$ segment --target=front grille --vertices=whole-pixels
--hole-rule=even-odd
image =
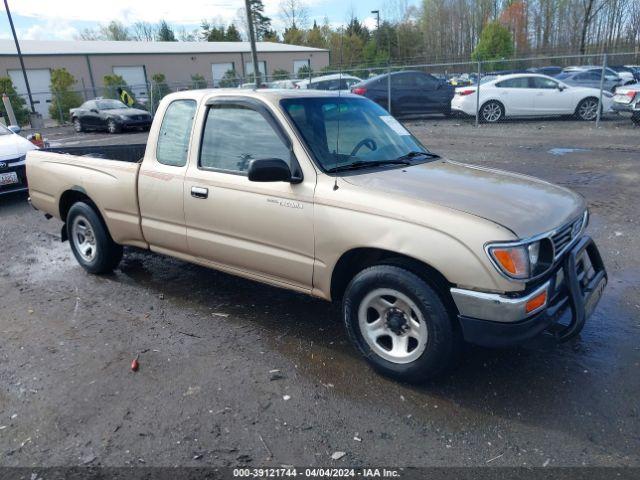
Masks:
[[[570,243],[578,236],[582,229],[584,220],[584,216],[581,217],[558,229],[555,234],[551,238],[554,246],[556,259],[562,254]]]

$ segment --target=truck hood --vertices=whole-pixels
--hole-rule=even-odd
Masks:
[[[26,154],[27,151],[37,149],[37,147],[27,140],[19,135],[15,134],[4,134],[0,136],[0,160],[11,160]]]
[[[444,160],[440,160],[404,168],[387,169],[370,173],[344,176],[343,180],[353,185],[407,198],[412,201],[427,202],[487,219],[512,231],[520,239],[546,232],[562,225],[580,215],[586,207],[583,197],[569,190],[532,177]]]

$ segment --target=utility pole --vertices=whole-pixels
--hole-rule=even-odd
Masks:
[[[252,57],[254,74],[255,86],[256,90],[260,85],[260,74],[257,55],[256,46],[255,32],[254,27],[253,17],[251,9],[250,0],[245,0],[245,5],[247,17],[247,21],[251,48]]]
[[[21,51],[12,19],[10,11],[7,0],[4,0],[5,7],[12,32],[18,55],[29,99],[32,114],[35,113],[35,109],[30,87],[28,80],[26,71]]]

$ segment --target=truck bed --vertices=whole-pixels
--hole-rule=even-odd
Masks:
[[[141,161],[144,156],[146,148],[146,144],[124,144],[116,145],[94,146],[55,147],[43,149],[43,151],[87,157],[130,162],[136,163]]]
[[[31,203],[38,209],[55,217],[63,219],[64,215],[65,200],[71,196],[83,195],[89,198],[98,208],[110,232],[116,232],[113,239],[118,243],[138,246],[143,248],[147,246],[142,234],[138,201],[137,184],[140,161],[144,155],[145,145],[115,145],[111,146],[65,147],[31,151],[27,154],[26,167]]]

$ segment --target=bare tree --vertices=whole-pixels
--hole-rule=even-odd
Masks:
[[[280,11],[283,22],[285,25],[285,29],[300,29],[307,27],[309,15],[309,11],[307,6],[303,0],[282,0],[280,4]]]
[[[131,33],[132,39],[139,41],[153,41],[157,33],[157,25],[147,22],[141,21],[134,23],[131,27]]]

